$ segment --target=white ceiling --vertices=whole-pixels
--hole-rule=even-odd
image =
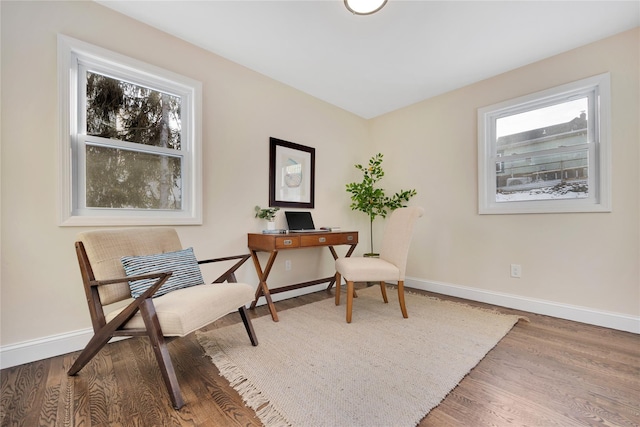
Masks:
[[[349,13],[341,0],[250,1],[246,0],[168,1],[96,0],[106,6],[362,117],[371,118],[414,103],[635,27],[640,25],[640,1],[464,1],[390,0],[381,11],[373,15],[359,16]]]

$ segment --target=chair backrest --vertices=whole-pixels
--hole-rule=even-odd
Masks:
[[[147,228],[135,228],[98,230],[78,233],[78,241],[82,242],[95,279],[100,280],[119,278],[126,276],[121,260],[122,256],[134,256],[149,255],[177,251],[182,249],[181,243],[175,229],[164,227],[151,227]],[[131,298],[131,294],[128,282],[109,285],[103,285],[98,288],[101,302],[104,305]]]
[[[400,279],[404,281],[408,253],[414,226],[416,220],[424,214],[424,210],[420,207],[407,207],[394,210],[391,214],[386,225],[383,237],[380,253],[380,258],[393,264],[400,270]]]

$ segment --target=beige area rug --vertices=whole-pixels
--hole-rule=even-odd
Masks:
[[[433,408],[438,405],[462,379],[510,330],[521,318],[406,292],[406,301],[409,319],[402,319],[395,288],[388,289],[389,304],[383,303],[379,286],[358,290],[358,298],[354,299],[352,324],[345,323],[345,296],[339,307],[330,299],[279,312],[279,322],[273,322],[269,315],[252,320],[260,345],[252,348],[242,323],[210,331],[197,333],[199,342],[223,375],[256,413],[266,427],[287,426],[302,427],[415,426]]]

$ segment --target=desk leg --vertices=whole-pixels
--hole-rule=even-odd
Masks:
[[[334,260],[338,260],[338,256],[333,246],[328,246],[329,249],[332,255]],[[326,289],[328,293],[336,282],[336,277],[334,274],[334,277],[329,283]]]
[[[357,244],[352,244],[348,250],[345,256],[346,257],[350,257],[351,255],[354,251]],[[339,258],[333,246],[329,246],[329,249],[335,261]],[[326,290],[330,291],[336,281],[336,276],[334,276],[334,277],[329,283]],[[339,291],[339,284],[336,285],[337,291]]]
[[[264,296],[267,302],[270,313],[274,322],[279,322],[276,309],[271,297],[267,284],[267,279],[278,253],[277,250],[271,252],[269,259],[263,272],[258,259],[256,250],[251,250],[251,256],[257,273],[260,280],[260,283],[256,291],[255,298],[250,307],[251,309],[255,309],[258,299],[262,296]]]

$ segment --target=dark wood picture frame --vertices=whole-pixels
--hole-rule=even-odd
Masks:
[[[315,148],[302,145],[270,137],[269,176],[269,207],[314,208],[315,184]]]

